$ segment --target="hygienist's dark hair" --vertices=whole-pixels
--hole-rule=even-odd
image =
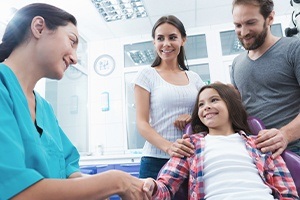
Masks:
[[[61,9],[51,5],[42,3],[34,3],[26,6],[17,11],[7,25],[4,34],[2,38],[2,42],[0,44],[0,62],[2,62],[7,58],[8,58],[12,51],[21,44],[27,40],[30,36],[29,32],[31,25],[32,19],[36,16],[40,16],[44,18],[47,28],[51,30],[56,30],[60,26],[66,26],[69,22],[77,26],[77,21],[75,17],[69,13]]]

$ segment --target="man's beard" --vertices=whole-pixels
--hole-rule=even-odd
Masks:
[[[266,39],[268,29],[267,28],[266,23],[264,23],[262,32],[257,35],[256,35],[255,39],[253,43],[249,45],[245,45],[243,42],[243,38],[239,38],[240,41],[243,46],[246,50],[254,50],[258,48],[265,42],[265,37]],[[249,35],[245,36],[245,37],[249,37],[247,36]]]

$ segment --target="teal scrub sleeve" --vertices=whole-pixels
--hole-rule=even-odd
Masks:
[[[72,174],[80,171],[79,166],[79,159],[80,157],[78,152],[76,148],[70,141],[65,134],[61,128],[60,129],[60,133],[63,147],[64,151],[65,160],[66,166],[65,165],[67,179],[71,174]]]

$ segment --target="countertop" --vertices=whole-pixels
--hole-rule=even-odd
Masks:
[[[108,164],[113,164],[132,163],[139,163],[142,155],[140,154],[118,154],[116,155],[81,155],[79,163],[81,165],[89,165]]]

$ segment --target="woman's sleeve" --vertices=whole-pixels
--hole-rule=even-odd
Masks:
[[[142,68],[144,69],[139,70],[136,75],[134,79],[133,79],[131,83],[132,89],[134,89],[134,86],[137,85],[143,88],[149,92],[150,92],[151,88],[151,80],[153,80],[151,71],[147,68]]]
[[[79,172],[79,160],[80,156],[76,148],[71,142],[61,128],[59,127],[63,149],[65,160],[65,165],[66,173],[67,177],[68,177],[75,172]]]
[[[198,74],[192,71],[188,71],[191,75],[192,78],[193,76],[193,81],[194,81],[198,90],[200,90],[201,87],[205,85],[205,84],[201,78]]]

